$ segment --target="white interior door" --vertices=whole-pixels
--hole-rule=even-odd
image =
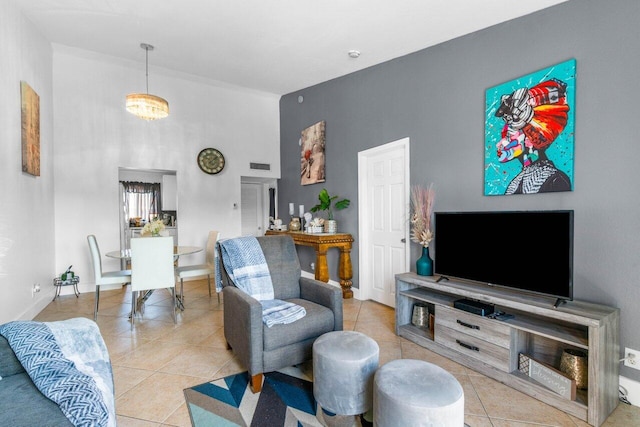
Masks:
[[[254,177],[241,177],[241,229],[242,235],[247,235],[259,236],[263,235],[269,224],[269,216],[270,200],[269,189],[271,188],[277,191],[277,183],[275,179]]]
[[[407,244],[409,237],[408,217],[409,207],[409,138],[399,140],[359,153],[359,191],[360,245],[359,249],[360,295],[361,299],[370,299],[395,308],[395,274],[409,271],[409,253]]]
[[[263,204],[263,185],[258,183],[241,183],[241,232],[243,236],[260,236],[264,234],[263,225],[263,219],[264,213]]]

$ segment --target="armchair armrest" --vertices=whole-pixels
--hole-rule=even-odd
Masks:
[[[331,309],[334,314],[335,325],[333,330],[338,331],[343,330],[343,308],[342,291],[338,288],[323,282],[313,279],[305,277],[300,277],[300,298],[311,301]]]
[[[263,334],[262,307],[259,301],[237,288],[232,286],[223,287],[223,295],[225,308],[224,313],[224,333],[226,341],[233,348],[236,355],[252,375],[263,372],[263,362],[262,358],[263,346]]]

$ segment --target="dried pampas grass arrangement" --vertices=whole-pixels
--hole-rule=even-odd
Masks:
[[[433,184],[429,184],[427,187],[416,185],[411,187],[411,213],[412,211],[411,222],[412,227],[411,234],[411,240],[426,248],[434,236],[431,227],[431,223],[435,196],[435,192],[433,188]]]

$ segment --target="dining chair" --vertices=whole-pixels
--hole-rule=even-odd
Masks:
[[[166,289],[170,290],[172,298],[171,304],[174,323],[176,323],[176,303],[174,265],[174,255],[173,236],[165,237],[144,237],[131,239],[131,286],[132,296],[131,319],[131,328],[133,329],[134,321],[137,310],[138,294],[142,291],[152,292],[157,289]]]
[[[209,295],[211,297],[212,293],[211,288],[211,277],[215,278],[215,258],[217,255],[216,244],[221,234],[217,231],[209,231],[206,249],[206,263],[203,264],[180,266],[175,269],[176,276],[180,281],[180,291],[179,300],[181,303],[180,308],[184,310],[183,301],[183,279],[188,278],[203,276],[207,275]],[[220,304],[220,296],[217,292],[218,302]]]
[[[88,235],[87,238],[91,255],[91,259],[93,266],[96,289],[94,313],[94,321],[97,320],[100,292],[100,286],[103,285],[120,284],[129,283],[131,280],[131,270],[120,270],[104,272],[102,270],[101,256],[98,244],[95,235]]]

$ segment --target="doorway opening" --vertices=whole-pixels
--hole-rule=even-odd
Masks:
[[[269,216],[273,216],[276,212],[277,200],[277,183],[275,179],[268,178],[246,177],[241,177],[241,235],[246,236],[259,236],[264,235],[269,225]]]
[[[165,170],[136,169],[128,168],[119,168],[118,173],[119,196],[120,249],[130,249],[130,241],[132,237],[139,237],[142,229],[147,222],[157,219],[164,221],[166,234],[174,237],[174,245],[178,245],[178,235],[177,220],[178,216],[177,199],[177,171]]]

